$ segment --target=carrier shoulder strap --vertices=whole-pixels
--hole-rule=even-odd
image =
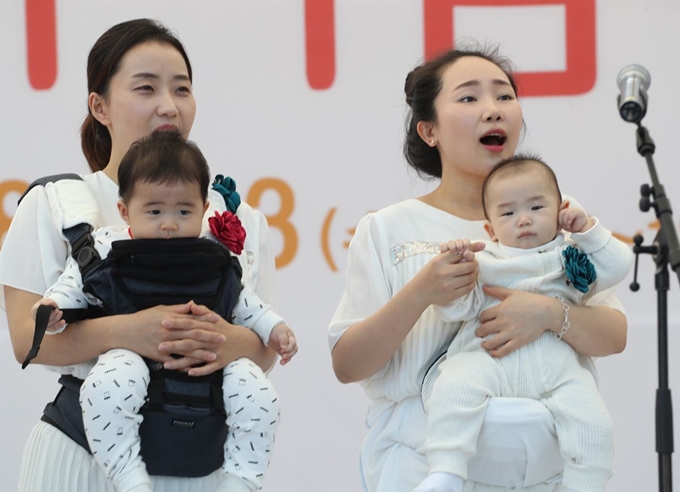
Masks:
[[[78,180],[82,181],[82,177],[80,175],[73,173],[62,173],[64,174],[59,174],[41,177],[33,181],[19,198],[17,203],[19,204],[23,199],[31,190],[37,186],[44,186],[49,183],[60,181],[66,179],[74,180]]]
[[[71,247],[71,255],[78,264],[83,278],[101,259],[95,248],[91,233],[98,222],[99,212],[97,203],[89,187],[79,175],[72,173],[67,173],[42,177],[33,181],[19,199],[19,204],[29,191],[37,186],[43,186],[48,200],[52,209],[55,226],[62,231],[64,237],[69,243]]]
[[[83,279],[88,272],[102,261],[94,246],[94,242],[91,233],[98,219],[98,208],[97,203],[89,187],[78,174],[66,173],[39,178],[32,182],[19,199],[19,204],[29,191],[37,186],[43,186],[53,213],[53,221],[70,245],[71,255],[78,264]],[[32,359],[36,357],[46,330],[48,320],[52,309],[41,309],[42,305],[38,310],[32,347],[23,363],[22,368],[26,367]],[[87,309],[63,310],[65,322],[73,322],[86,317]]]

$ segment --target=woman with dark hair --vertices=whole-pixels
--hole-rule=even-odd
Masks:
[[[192,89],[192,68],[186,52],[178,38],[160,23],[145,18],[117,24],[103,34],[92,47],[88,60],[88,115],[81,128],[82,148],[93,173],[82,176],[98,202],[99,226],[124,225],[117,210],[118,192],[117,175],[120,162],[132,143],[154,132],[173,130],[187,138],[193,125],[196,107]],[[77,364],[95,358],[113,348],[126,348],[155,361],[163,362],[166,369],[183,370],[193,366],[191,375],[200,376],[219,371],[236,359],[247,357],[266,370],[272,366],[276,356],[253,331],[231,324],[203,306],[189,304],[154,307],[134,314],[105,317],[73,323],[64,332],[45,338],[34,363],[58,366]],[[18,361],[23,361],[31,347],[34,328],[29,309],[63,271],[69,247],[53,221],[53,211],[42,186],[37,186],[25,195],[14,217],[0,254],[0,279],[13,349]],[[25,447],[19,486],[20,490],[114,491],[112,485],[105,477],[88,452],[55,426],[52,419],[44,417],[33,430]],[[262,214],[242,202],[236,213],[248,231],[241,257],[244,281],[268,304],[273,304],[275,265],[270,247],[267,222]],[[220,469],[200,478],[152,477],[154,490],[215,490],[221,479]],[[225,201],[218,193],[211,202]]]
[[[420,391],[427,372],[436,368],[460,327],[461,321],[444,321],[432,305],[446,305],[472,291],[477,277],[477,263],[451,251],[440,252],[440,245],[454,239],[486,237],[481,189],[485,177],[496,163],[515,154],[523,124],[516,85],[508,66],[494,51],[454,49],[414,69],[406,79],[405,92],[410,111],[404,150],[407,161],[421,175],[440,180],[439,186],[427,195],[398,203],[361,218],[350,246],[345,291],[328,329],[334,371],[341,383],[360,382],[371,400],[367,418],[368,432],[361,449],[360,464],[365,490],[373,492],[412,492],[430,471],[423,450],[427,425]],[[535,492],[553,491],[560,480],[562,462],[555,437],[554,420],[546,407],[536,401],[519,398],[495,398],[490,401],[475,456],[469,463],[465,491],[525,490]],[[563,305],[557,298],[485,285],[484,292],[502,301],[480,313],[477,337],[486,338],[482,346],[492,357],[503,357],[537,339],[547,330],[559,333],[564,321]],[[571,328],[562,338],[578,352],[582,364],[594,372],[591,357],[619,353],[625,348],[627,327],[623,309],[611,290],[593,298],[586,306],[569,305]]]

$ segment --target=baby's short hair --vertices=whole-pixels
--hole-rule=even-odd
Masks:
[[[557,194],[558,201],[561,202],[562,196],[556,176],[554,172],[542,159],[538,154],[517,154],[501,161],[494,166],[484,180],[482,187],[482,201],[485,217],[489,219],[487,212],[487,190],[490,183],[494,180],[528,173],[536,169],[542,169],[555,186]]]
[[[158,131],[133,143],[121,161],[118,172],[119,194],[122,199],[127,202],[134,195],[136,183],[174,184],[181,183],[187,184],[194,183],[199,185],[204,203],[206,202],[210,178],[210,172],[207,162],[199,148],[193,142],[185,140],[179,131]]]

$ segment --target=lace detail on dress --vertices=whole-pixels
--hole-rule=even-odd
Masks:
[[[396,265],[408,257],[420,254],[440,254],[440,247],[439,243],[416,241],[411,241],[413,242],[402,243],[391,248],[390,253],[390,257],[392,265]]]

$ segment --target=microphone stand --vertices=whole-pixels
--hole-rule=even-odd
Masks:
[[[640,210],[646,212],[653,207],[661,226],[655,238],[652,246],[642,246],[643,238],[639,235],[635,235],[633,251],[636,255],[634,282],[629,286],[633,292],[639,289],[637,278],[638,254],[651,254],[656,264],[655,285],[657,296],[659,386],[656,393],[656,450],[659,456],[659,491],[664,492],[672,492],[672,469],[671,456],[674,450],[673,435],[673,420],[671,396],[668,378],[667,300],[667,292],[669,288],[669,277],[668,264],[675,271],[680,282],[680,249],[677,233],[673,223],[671,205],[663,186],[659,182],[652,156],[655,150],[655,146],[646,128],[638,123],[637,136],[637,150],[646,160],[653,186],[645,184],[641,186]]]

